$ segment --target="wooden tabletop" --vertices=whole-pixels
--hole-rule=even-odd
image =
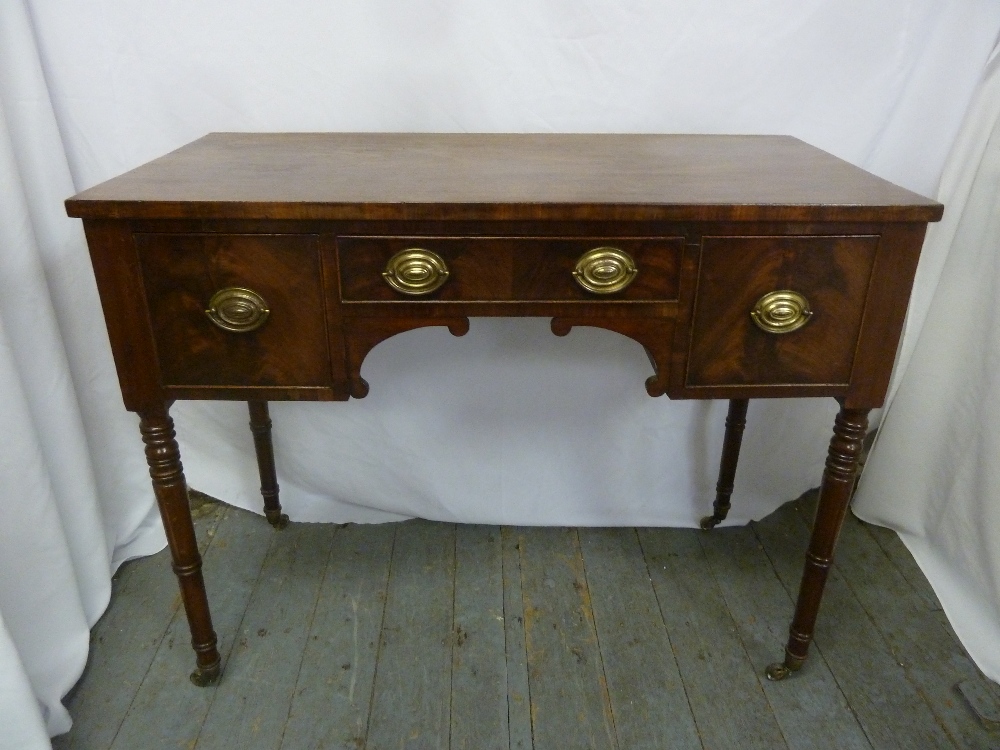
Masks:
[[[546,134],[214,133],[116,178],[85,191],[67,201],[68,214],[75,217],[402,220],[453,219],[480,220],[540,220],[685,221],[690,220],[935,221],[941,218],[942,205],[892,184],[795,138],[785,136]]]

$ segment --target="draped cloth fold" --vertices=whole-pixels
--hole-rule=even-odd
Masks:
[[[164,545],[134,416],[124,411],[80,223],[65,217],[64,198],[213,130],[337,130],[790,133],[916,191],[930,193],[1000,26],[1000,7],[989,0],[808,0],[774,0],[719,9],[703,0],[639,3],[466,2],[423,5],[356,1],[252,3],[236,14],[232,0],[178,0],[167,5],[118,0],[0,1],[0,421],[5,435],[0,464],[0,750],[34,750],[71,725],[61,700],[85,667],[90,629],[108,604],[111,574],[121,562]],[[334,404],[275,404],[272,413],[283,504],[294,520],[376,521],[417,515],[445,520],[547,524],[694,525],[710,506],[726,405],[649,400],[642,386],[650,370],[639,345],[610,332],[582,329],[557,340],[545,320],[478,320],[463,340],[431,328],[396,337],[374,349],[363,367],[373,392],[366,400]],[[988,464],[990,391],[996,348],[989,339],[988,285],[997,278],[994,246],[970,240],[969,279],[933,274],[912,306],[911,329],[929,307],[928,322],[977,306],[950,341],[937,331],[967,369],[947,377],[919,338],[892,411],[908,412],[911,373],[929,365],[943,383],[933,393],[966,421],[934,432],[946,440],[933,476],[950,505],[926,504],[894,520],[938,586],[973,589],[967,601],[996,605],[996,567],[985,548],[997,536],[995,512],[950,498],[958,485],[987,487],[995,478]],[[812,399],[752,403],[731,521],[758,518],[817,482],[836,405]],[[174,406],[185,466],[193,486],[260,512],[256,469],[244,405],[189,403]],[[987,664],[997,622],[941,593],[970,651]],[[879,469],[892,453],[888,426],[864,481],[874,487],[880,472],[914,483],[917,471]],[[934,554],[946,558],[957,581],[935,578]],[[957,166],[945,184],[967,179]]]
[[[1000,682],[1000,474],[1000,56],[993,56],[945,168],[938,200],[946,205],[944,221],[928,230],[906,332],[893,383],[893,392],[854,500],[854,512],[862,519],[895,529],[929,579],[961,641],[986,675]]]
[[[25,6],[20,2],[0,2],[0,368],[0,421],[5,437],[0,456],[0,500],[3,504],[0,549],[0,748],[22,750],[49,747],[48,736],[67,731],[72,724],[61,700],[81,674],[87,659],[90,629],[108,605],[111,573],[124,559],[157,551],[164,543],[140,451],[135,451],[137,421],[123,410],[107,339],[100,321],[97,294],[79,225],[65,217],[61,201],[74,191]]]

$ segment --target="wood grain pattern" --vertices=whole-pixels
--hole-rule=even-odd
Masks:
[[[367,526],[349,525],[335,532],[325,575],[316,600],[313,621],[306,640],[294,693],[289,706],[282,747],[318,750],[363,747],[367,735],[380,634],[384,615],[392,550],[397,524],[382,524]]]
[[[167,564],[147,565],[133,559],[122,566],[112,580],[111,598],[107,610],[92,629],[90,652],[82,682],[92,686],[66,701],[71,704],[74,731],[55,746],[62,750],[85,750],[111,748],[117,736],[130,733],[128,716],[138,714],[146,724],[170,721],[151,708],[145,698],[156,683],[162,661],[161,651],[169,650],[175,622],[184,630],[183,613],[177,592],[177,581]],[[199,550],[207,560],[214,556],[208,551],[216,537],[216,532],[226,515],[227,506],[215,505],[194,524]],[[185,643],[178,643],[182,662],[171,665],[170,679],[176,684],[176,678],[185,674],[190,654]],[[221,601],[216,613],[220,622],[226,624],[226,609]],[[202,701],[207,701],[203,691],[190,690]],[[240,523],[231,521],[223,526],[228,529]],[[154,747],[155,743],[146,742],[144,747]],[[161,733],[153,731],[146,734],[155,736]]]
[[[976,750],[995,749],[1000,741],[1000,737],[975,720],[967,704],[956,699],[956,686],[963,681],[986,685],[980,673],[962,654],[961,646],[948,637],[949,629],[934,618],[923,616],[928,612],[927,599],[913,588],[857,519],[850,518],[847,522],[859,526],[854,533],[844,534],[838,544],[837,565],[840,572],[851,581],[851,590],[882,635],[893,655],[905,672],[907,679],[927,701],[934,716],[956,746]],[[803,527],[808,528],[808,510],[801,504],[797,506]],[[884,606],[887,599],[891,600],[893,606]]]
[[[712,574],[698,539],[687,531],[676,529],[639,529],[639,538],[665,626],[669,633],[679,669],[703,746],[713,748],[774,750],[788,746],[750,662],[722,593]],[[730,710],[727,699],[738,700],[738,710]]]
[[[216,696],[217,686],[201,689],[191,689],[185,673],[190,657],[188,629],[183,612],[178,610],[170,621],[166,632],[156,646],[156,654],[129,706],[120,730],[110,746],[113,750],[133,750],[138,747],[154,750],[169,750],[192,745],[198,740],[206,717]],[[230,508],[204,553],[208,588],[212,594],[213,616],[221,635],[219,650],[226,663],[241,659],[242,654],[234,656],[233,647],[239,640],[237,632],[261,573],[274,537],[273,529],[259,516]],[[109,747],[105,745],[85,745],[80,749],[86,748]],[[182,681],[186,690],[178,692],[177,684]],[[162,709],[166,702],[171,706],[170,712]]]
[[[829,586],[829,610],[820,625],[811,667],[784,684],[761,681],[761,670],[783,639],[789,602],[798,578],[815,500],[787,503],[770,517],[749,527],[717,530],[643,530],[645,537],[664,537],[670,556],[665,563],[639,549],[633,529],[579,529],[584,565],[620,748],[641,747],[642,739],[671,738],[655,748],[743,747],[741,729],[772,716],[791,750],[842,748],[899,747],[991,748],[991,737],[952,689],[957,674],[989,687],[948,629],[938,624],[939,609],[922,591],[927,585],[898,539],[887,554],[871,530],[848,516]],[[231,644],[249,604],[261,598],[275,599],[274,577],[282,574],[288,556],[268,548],[301,545],[292,535],[276,534],[261,516],[227,507],[216,528],[213,515],[195,519],[195,529],[204,558],[226,672],[219,685],[196,691],[187,680],[187,629],[167,564],[169,551],[129,563],[106,616],[95,630],[90,665],[66,704],[75,722],[70,733],[53,739],[55,750],[219,749],[244,729],[241,724],[201,731],[212,702],[241,696],[246,685],[224,677],[262,666],[260,651]],[[395,531],[406,524],[323,526],[314,546],[331,550],[321,589],[292,587],[278,591],[276,607],[315,612],[308,638],[273,638],[274,659],[301,664],[280,744],[286,750],[356,750],[364,745],[374,672],[382,670],[376,655]],[[455,566],[456,596],[470,600],[495,589],[495,539],[503,538],[507,695],[477,693],[482,726],[496,726],[496,714],[508,712],[511,750],[534,749],[528,712],[530,682],[525,659],[517,538],[524,529],[470,526],[465,548],[471,557],[493,560],[484,568]],[[720,690],[707,693],[704,665],[675,692],[645,688],[670,683],[664,659],[703,664],[687,647],[692,627],[714,619],[717,606],[730,615],[735,643],[743,645],[746,659],[710,659]],[[660,595],[668,591],[661,584],[698,587],[703,597],[660,599],[677,617],[678,630],[665,624],[654,602],[651,618],[647,572],[655,575]],[[411,675],[426,669],[450,675],[455,665],[433,649],[417,653],[407,667]],[[695,719],[688,698],[707,708],[708,729],[690,743],[683,738]],[[467,682],[433,680],[457,706]],[[762,686],[766,702],[746,699],[745,684]],[[400,723],[392,747],[416,745]],[[408,581],[419,598],[426,582],[417,571]],[[628,713],[652,717],[646,727],[631,723]],[[567,598],[568,617],[577,611],[579,599]],[[568,703],[562,721],[577,721]],[[925,690],[925,677],[940,684]],[[491,617],[487,607],[472,616]],[[473,634],[463,647],[473,649]]]
[[[387,262],[396,252],[416,247],[432,251],[442,257],[450,272],[448,280],[439,290],[420,299],[435,301],[596,301],[667,301],[677,299],[679,258],[684,237],[650,238],[526,238],[418,237],[340,237],[338,243],[343,301],[386,301],[415,299],[391,288],[381,276]],[[572,274],[577,261],[588,250],[609,245],[622,250],[631,256],[639,271],[632,283],[621,292],[604,296],[587,292],[576,283]]]
[[[424,219],[521,220],[826,220],[933,221],[941,217],[940,205],[873,176],[833,156],[786,136],[474,134],[215,133],[69,200],[66,207],[72,216],[197,218],[208,217],[248,218],[418,220]]]
[[[331,382],[317,240],[309,235],[140,234],[134,238],[142,265],[146,297],[155,338],[162,383],[174,386],[203,385],[321,386]],[[215,292],[228,287],[246,287],[264,297],[271,314],[260,329],[242,334],[223,330],[212,323],[204,311]]]
[[[602,659],[619,745],[626,750],[648,750],[700,748],[701,744],[678,667],[634,528],[616,529],[580,529],[579,534]]]
[[[300,670],[320,588],[330,554],[332,538],[326,529],[316,524],[297,524],[282,532],[283,543],[272,545],[265,565],[268,575],[258,582],[240,624],[234,649],[245,654],[244,659],[231,660],[224,676],[229,688],[216,694],[198,739],[224,750],[271,749],[280,744]]]
[[[370,722],[365,747],[369,750],[389,750],[448,747],[450,732],[450,696],[453,642],[455,526],[415,521],[402,526],[397,530],[392,559],[392,574],[388,583],[386,610],[381,632]]]
[[[157,410],[163,407],[164,400],[161,388],[153,334],[150,326],[139,263],[135,251],[131,232],[127,224],[100,219],[83,222],[119,381],[123,401],[127,409],[138,412],[143,409]]]
[[[529,750],[534,747],[531,722],[530,701],[530,680],[528,671],[520,552],[518,538],[522,530],[515,527],[501,527],[504,598],[504,625],[507,665],[507,700],[509,743],[510,750]]]
[[[736,386],[750,384],[774,385],[807,383],[845,385],[850,382],[855,350],[879,238],[875,237],[707,237],[703,238],[686,382],[689,387],[708,385]],[[758,299],[771,291],[793,290],[807,297],[814,313],[804,327],[790,333],[776,334],[761,331],[749,316]]]
[[[716,581],[733,619],[756,675],[762,676],[766,666],[780,649],[787,632],[787,614],[790,603],[789,595],[775,574],[773,565],[754,532],[755,526],[723,529],[698,537],[709,565],[705,573]],[[821,654],[814,654],[810,669],[797,676],[792,690],[785,684],[759,680],[767,701],[790,747],[814,750],[872,750],[872,746],[838,685],[837,678]],[[801,551],[793,545],[787,545],[785,549],[771,550],[798,565]]]
[[[825,616],[816,635],[816,647],[836,677],[839,685],[872,745],[877,749],[946,748],[953,745],[928,708],[925,699],[906,678],[904,669],[892,654],[874,623],[865,613],[846,578],[833,566],[827,582]],[[798,550],[805,548],[810,536],[808,525],[803,524],[793,503],[783,507],[764,523],[757,525],[755,531],[784,587],[790,596],[795,594],[802,576],[800,555],[787,555],[789,545]]]
[[[607,684],[598,644],[596,627],[578,539],[574,529],[521,529],[518,538],[522,577],[527,658],[529,673],[533,746],[539,750],[555,750],[563,748],[619,748]]]
[[[83,216],[125,405],[142,415],[151,472],[191,624],[201,677],[212,677],[219,664],[167,406],[175,398],[326,400],[364,397],[369,389],[360,373],[367,352],[390,336],[424,326],[445,325],[457,336],[469,330],[469,316],[550,316],[554,333],[564,335],[576,325],[599,326],[630,337],[644,346],[653,365],[646,392],[680,398],[728,398],[743,405],[749,397],[836,396],[844,406],[828,461],[824,489],[785,663],[794,669],[805,657],[833,548],[844,516],[862,416],[883,400],[926,223],[941,217],[942,207],[792,138],[771,136],[319,134],[214,134],[67,201],[69,215]],[[381,279],[389,256],[410,245],[431,245],[452,267],[453,278],[426,299],[403,298]],[[570,273],[578,257],[594,245],[621,245],[639,265],[639,275],[628,289],[604,298],[579,290]],[[204,313],[210,299],[222,287],[248,287],[265,298],[271,317],[257,330],[238,334],[218,329]],[[754,327],[749,313],[760,295],[785,288],[806,294],[814,311],[808,325],[788,335],[767,334]],[[263,410],[255,406],[258,454],[271,516],[280,519]],[[720,498],[729,492],[737,464],[731,444],[720,479]],[[410,711],[421,699],[392,684],[383,694]],[[586,689],[579,698],[588,710],[608,711],[607,694]],[[526,623],[542,605],[538,590],[524,588]],[[443,737],[445,717],[417,727],[418,737]],[[614,743],[613,732],[587,725],[586,738]],[[587,617],[570,635],[586,647]]]
[[[507,663],[504,615],[503,555],[500,531],[496,527],[460,525],[456,529],[454,596],[454,637],[452,650],[450,731],[449,746],[452,750],[510,750]]]

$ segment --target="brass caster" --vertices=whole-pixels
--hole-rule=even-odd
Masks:
[[[788,677],[793,672],[781,662],[771,663],[766,669],[765,673],[768,680],[773,681],[781,681]]]
[[[221,663],[217,662],[209,667],[198,667],[190,674],[190,679],[193,684],[199,687],[206,687],[218,682],[221,672]]]
[[[773,663],[766,668],[765,673],[767,678],[772,681],[780,681],[785,679],[795,672],[801,669],[804,659],[800,660],[795,660],[789,663],[789,659],[794,659],[794,657],[787,657],[785,661]]]
[[[703,530],[710,530],[716,527],[724,519],[720,519],[713,515],[712,515],[701,518],[700,523],[700,528]]]
[[[288,526],[289,522],[289,518],[286,514],[280,513],[274,514],[266,514],[266,517],[269,523],[277,530],[281,530]]]

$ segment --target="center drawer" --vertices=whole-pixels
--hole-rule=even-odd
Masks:
[[[640,237],[618,238],[582,237],[471,237],[391,236],[345,236],[337,239],[341,298],[344,302],[441,301],[471,302],[522,301],[593,301],[602,299],[633,302],[677,300],[678,294],[680,259],[684,244],[684,237]]]

